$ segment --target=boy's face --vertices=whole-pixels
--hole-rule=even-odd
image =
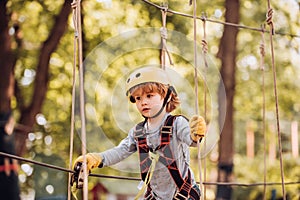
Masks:
[[[161,95],[159,93],[155,92],[152,92],[148,93],[144,92],[138,95],[132,97],[134,97],[136,101],[136,105],[138,110],[144,117],[148,117],[150,118],[158,113],[161,108],[163,104],[163,99]]]

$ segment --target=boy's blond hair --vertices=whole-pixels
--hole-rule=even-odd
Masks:
[[[169,87],[170,86],[159,83],[153,82],[148,82],[136,86],[131,89],[131,96],[140,96],[146,93],[150,93],[155,92],[161,95],[162,99],[163,99],[166,97]],[[169,98],[170,100],[167,102],[166,107],[166,112],[171,112],[176,109],[180,102],[178,97],[177,94],[172,91]]]

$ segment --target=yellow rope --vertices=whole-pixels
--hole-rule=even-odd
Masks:
[[[156,154],[152,152],[149,152],[149,157],[152,161],[152,162],[148,171],[144,182],[142,187],[134,199],[135,200],[137,200],[143,196],[145,192],[148,185],[149,184],[155,169],[156,163],[157,163],[159,158],[159,154]]]

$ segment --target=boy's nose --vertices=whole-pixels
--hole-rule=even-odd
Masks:
[[[142,98],[141,101],[142,105],[146,105],[148,102],[147,98]]]

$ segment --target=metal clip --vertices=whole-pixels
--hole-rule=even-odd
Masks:
[[[82,189],[83,187],[84,178],[83,175],[83,164],[80,162],[78,162],[74,167],[74,171],[76,171],[72,174],[71,179],[71,183],[70,181],[71,186],[73,186],[75,182],[76,185],[77,190],[78,189]]]

